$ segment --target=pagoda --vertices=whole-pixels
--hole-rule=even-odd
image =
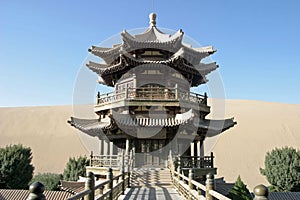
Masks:
[[[170,151],[172,155],[191,156],[204,156],[203,147],[205,138],[216,135],[232,127],[236,124],[233,119],[215,120],[205,118],[210,112],[210,107],[207,102],[207,97],[206,93],[202,95],[190,91],[191,87],[196,87],[207,82],[206,75],[218,68],[217,63],[202,63],[203,59],[216,52],[212,46],[193,48],[189,45],[183,43],[184,32],[180,30],[171,35],[163,32],[156,27],[156,14],[150,13],[150,26],[143,33],[132,35],[125,30],[121,33],[122,43],[114,45],[110,48],[93,46],[89,49],[90,53],[101,58],[101,62],[90,61],[85,65],[99,76],[99,83],[110,87],[114,87],[114,91],[106,94],[98,93],[97,100],[94,110],[98,117],[97,119],[82,119],[73,117],[68,121],[71,125],[90,136],[97,137],[102,141],[100,145],[103,153],[109,150],[111,154],[115,154],[121,149],[128,151],[133,149],[136,154],[135,163],[136,167],[164,167]]]

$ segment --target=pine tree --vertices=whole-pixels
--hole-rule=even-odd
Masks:
[[[270,187],[272,191],[282,192],[286,192],[290,191],[292,192],[296,191],[300,191],[300,169],[299,171],[300,163],[300,152],[295,149],[289,147],[285,147],[280,149],[277,148],[266,154],[265,161],[265,169],[260,169],[261,174],[265,175],[268,181],[272,186]]]
[[[63,179],[69,181],[77,181],[79,178],[79,176],[86,176],[86,166],[90,165],[89,164],[89,161],[86,156],[82,157],[81,156],[77,158],[69,158],[69,160],[65,167],[63,175]]]
[[[241,179],[239,175],[236,182],[234,186],[230,191],[228,195],[229,198],[233,200],[252,200],[252,197],[249,191],[246,186]]]
[[[11,145],[4,148],[0,148],[0,179],[1,187],[9,189],[26,189],[30,180],[32,179],[34,167],[31,163],[32,159],[32,155],[30,147],[24,147],[20,144],[18,145]]]

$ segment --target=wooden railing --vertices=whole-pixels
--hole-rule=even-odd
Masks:
[[[130,155],[124,155],[124,152],[119,154],[120,155],[93,155],[93,152],[91,152],[90,159],[90,166],[97,167],[112,167],[110,168],[119,167],[123,165],[123,164],[126,166],[132,166],[133,164],[133,154],[131,150],[129,154]]]
[[[133,156],[134,149],[129,152],[129,155],[125,153],[124,149],[119,155],[93,155],[93,152],[91,152],[90,159],[90,167],[107,167],[108,171],[107,170],[106,180],[99,183],[95,185],[95,177],[93,173],[89,171],[85,186],[85,190],[75,195],[67,200],[75,200],[79,199],[90,200],[107,200],[107,199],[111,200],[116,199],[122,194],[124,194],[126,188],[130,187],[130,176],[133,169],[133,165],[134,155]],[[115,173],[120,173],[113,178],[113,168],[115,168]]]
[[[97,104],[100,105],[104,103],[127,99],[132,100],[132,99],[143,100],[183,100],[201,104],[203,104],[207,105],[207,94],[202,95],[195,93],[187,91],[183,91],[175,87],[175,88],[170,89],[159,87],[152,87],[146,88],[127,88],[123,91],[112,92],[100,95],[97,95]]]
[[[104,181],[99,183],[100,184],[95,184],[95,178],[93,173],[89,172],[85,186],[85,190],[67,199],[70,200],[77,200],[81,199],[88,200],[111,200],[116,199],[122,194],[124,194],[126,188],[130,187],[130,172],[123,172],[117,176],[113,177],[113,172],[112,168],[109,168],[108,171],[107,176],[107,180]]]
[[[201,199],[205,200],[211,200],[215,199],[222,200],[230,200],[230,199],[214,190],[214,178],[213,174],[208,174],[206,178],[207,178],[205,186],[198,182],[194,180],[193,179],[193,170],[189,168],[189,172],[188,177],[184,175],[180,165],[179,164],[176,172],[174,162],[172,156],[173,155],[169,155],[169,167],[171,174],[173,184],[176,188],[179,194],[184,196],[186,199],[191,200]]]
[[[179,163],[181,168],[214,168],[214,156],[212,152],[210,156],[180,156],[175,162],[175,167],[178,167]]]

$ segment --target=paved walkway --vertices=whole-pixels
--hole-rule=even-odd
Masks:
[[[128,189],[127,188],[126,195],[121,195],[119,198],[119,200],[141,200],[139,199],[145,200],[149,199],[150,200],[184,200],[184,198],[183,197],[178,195],[177,191],[173,188],[168,188],[164,187],[158,188],[160,187],[155,188],[153,187],[149,188],[141,187],[136,187]]]
[[[174,199],[179,200],[184,200],[183,196],[179,196],[177,192],[174,188],[171,181],[170,172],[168,169],[135,169],[132,175],[131,181],[132,183],[131,188],[127,188],[125,195],[121,195],[118,200],[138,200],[140,199],[145,200],[149,199],[154,200],[170,200]]]

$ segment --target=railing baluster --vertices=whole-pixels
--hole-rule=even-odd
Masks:
[[[104,103],[125,99],[132,99],[151,100],[149,99],[159,100],[180,99],[193,102],[196,103],[203,104],[207,105],[207,94],[201,95],[196,93],[184,91],[180,91],[177,85],[175,85],[175,87],[171,89],[167,88],[159,87],[151,87],[147,88],[143,87],[139,88],[134,88],[128,87],[126,88],[122,91],[118,91],[112,92],[105,94],[97,95],[97,105],[102,105],[100,104]]]
[[[85,185],[85,190],[90,190],[90,192],[86,197],[85,195],[84,200],[94,200],[95,196],[95,181],[94,174],[91,172],[89,172],[87,178]]]

